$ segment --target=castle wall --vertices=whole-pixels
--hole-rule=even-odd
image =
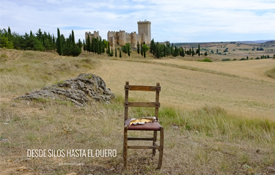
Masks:
[[[119,45],[122,46],[126,44],[126,43],[130,43],[135,49],[137,46],[137,42],[141,43],[145,42],[146,44],[150,44],[151,40],[151,22],[149,21],[142,21],[144,22],[139,21],[138,24],[138,35],[136,32],[128,33],[122,30],[116,32],[114,31],[108,31],[107,36],[107,38],[110,44],[110,46],[115,47],[115,45]]]
[[[85,40],[87,40],[89,35],[90,38],[90,42],[92,42],[92,39],[95,38],[101,39],[101,36],[99,35],[99,31],[94,31],[93,35],[91,32],[85,32]]]

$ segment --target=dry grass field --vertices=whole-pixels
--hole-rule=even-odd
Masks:
[[[271,78],[274,74],[275,60],[271,59],[223,62],[200,62],[187,60],[205,59],[205,57],[195,57],[155,59],[150,55],[145,59],[133,52],[130,58],[124,54],[122,59],[103,55],[82,53],[79,57],[62,57],[54,53],[0,49],[0,104],[0,174],[148,174],[275,174],[275,79]],[[150,150],[129,150],[129,163],[127,171],[123,169],[122,147],[123,135],[123,108],[124,86],[126,80],[131,84],[152,85],[159,81],[162,88],[160,95],[160,121],[165,129],[165,144],[163,166],[161,170],[156,170],[158,153],[152,159]],[[77,107],[66,101],[17,101],[14,97],[75,77],[84,72],[93,73],[103,78],[107,85],[117,97],[114,101],[108,104],[95,103],[84,107]],[[108,149],[117,149],[117,157],[57,157],[39,157],[33,158],[27,157],[27,149],[50,149],[54,150],[87,149],[99,150]],[[133,116],[144,115],[150,115],[154,112],[146,109],[136,108],[130,111]],[[131,93],[130,97],[134,100],[150,100],[151,94]]]

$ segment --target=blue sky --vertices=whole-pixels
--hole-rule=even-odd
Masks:
[[[76,39],[84,39],[85,31],[99,31],[102,38],[106,39],[108,30],[113,31],[124,30],[127,32],[137,31],[137,21],[141,21],[146,20],[151,21],[151,34],[155,41],[185,42],[236,41],[269,40],[275,40],[275,0],[187,0],[101,0],[99,1],[91,0],[0,0],[0,28],[9,28],[17,33],[22,34],[31,30],[35,34],[39,28],[56,36],[57,28],[60,28],[61,33],[68,37],[71,30],[74,30]]]

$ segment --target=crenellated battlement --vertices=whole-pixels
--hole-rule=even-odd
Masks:
[[[137,46],[137,42],[141,43],[145,42],[145,44],[150,44],[151,40],[151,23],[152,22],[144,20],[146,21],[139,21],[137,22],[138,26],[138,34],[136,31],[129,33],[124,30],[114,31],[108,31],[107,34],[107,39],[112,47],[114,47],[116,44],[122,46],[126,44],[126,43],[130,43],[135,49]],[[92,40],[92,38],[97,38],[101,39],[101,36],[99,35],[99,31],[94,31],[93,33],[89,32],[85,32],[85,39],[87,40],[89,35],[91,42]]]
[[[124,31],[126,30],[112,31],[108,31],[107,36],[109,42],[112,47],[113,47],[117,44],[121,46],[125,45],[125,43],[130,43],[135,49],[137,46],[137,42],[141,43],[145,42],[146,44],[150,44],[151,40],[151,22],[149,21],[138,21],[138,35],[135,31],[130,33],[126,32]]]
[[[99,31],[94,31],[93,35],[91,32],[85,32],[85,39],[87,40],[89,35],[90,39],[91,42],[93,38],[96,38],[101,39],[101,36],[99,35]]]

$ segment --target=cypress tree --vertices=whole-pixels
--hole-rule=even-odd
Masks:
[[[152,52],[154,52],[155,42],[154,44],[154,39],[152,39],[150,45],[150,53],[151,53],[155,54]]]
[[[146,51],[144,51],[144,58],[146,58]]]
[[[140,50],[139,45],[139,40],[137,43],[137,52],[139,55]]]
[[[128,55],[130,58],[130,46],[127,46]]]
[[[111,52],[110,52],[109,56],[113,56],[113,48],[111,48]]]
[[[80,39],[78,41],[78,46],[81,50],[82,48],[82,43]]]
[[[198,56],[200,56],[200,44],[198,44]]]
[[[119,57],[122,58],[122,54],[120,49],[120,53]]]
[[[90,40],[90,36],[89,34],[86,42],[86,49],[89,53],[91,50],[91,44]]]
[[[59,55],[62,55],[62,43],[61,39],[60,32],[59,28],[57,28],[57,40],[56,45],[57,51]]]
[[[143,45],[141,43],[141,54],[143,57]]]
[[[110,55],[110,45],[108,41],[108,47],[107,54]]]
[[[117,48],[115,48],[115,57],[117,57]]]
[[[8,35],[11,36],[11,30],[9,26],[8,29]]]
[[[72,29],[72,33],[71,40],[72,38],[72,42],[75,46],[75,40],[74,31]]]

